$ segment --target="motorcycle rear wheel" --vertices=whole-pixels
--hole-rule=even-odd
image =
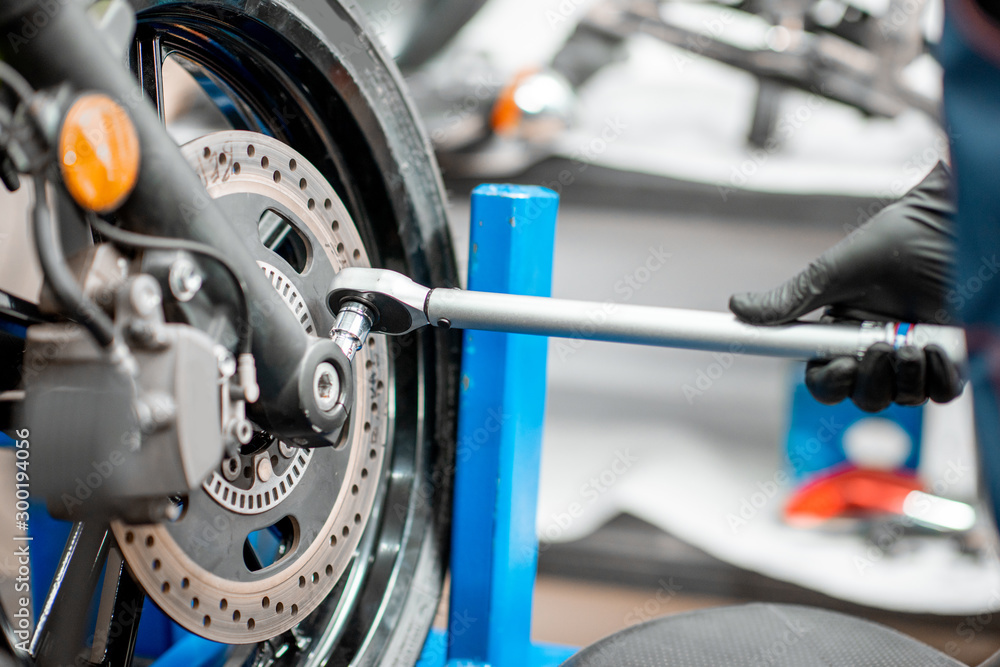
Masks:
[[[171,0],[130,0],[137,14],[137,31],[128,60],[143,89],[163,115],[163,65],[170,56],[184,61],[231,129],[253,132],[276,139],[295,150],[322,174],[346,208],[372,264],[405,273],[425,284],[450,286],[458,283],[448,230],[439,171],[394,64],[370,38],[358,16],[340,0],[210,0],[195,2]],[[239,663],[259,665],[413,665],[417,661],[439,601],[447,559],[458,379],[458,339],[453,333],[437,330],[390,341],[389,403],[386,453],[374,507],[351,565],[326,600],[290,632],[256,645],[250,653],[234,653]],[[131,663],[131,641],[127,649],[113,652]]]

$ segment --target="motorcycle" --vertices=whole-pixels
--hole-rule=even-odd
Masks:
[[[10,0],[0,5],[0,163],[6,191],[0,188],[0,355],[0,425],[15,441],[17,481],[55,517],[73,522],[62,557],[33,627],[24,628],[19,610],[3,609],[5,647],[16,664],[131,664],[143,600],[148,598],[183,628],[217,642],[240,645],[228,658],[248,665],[415,664],[437,607],[447,555],[459,346],[452,331],[417,332],[394,340],[327,337],[339,320],[324,302],[331,278],[345,267],[386,267],[430,285],[458,284],[437,168],[396,69],[353,8],[338,0],[215,1],[121,0],[91,4],[37,0]],[[164,125],[170,68],[184,70],[211,101],[227,128],[176,145]],[[24,500],[22,540],[31,537],[29,514],[41,508]],[[86,621],[96,604],[96,628]]]

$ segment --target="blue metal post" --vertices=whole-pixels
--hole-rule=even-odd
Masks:
[[[466,330],[464,335],[451,556],[451,594],[449,608],[449,664],[488,664],[494,667],[521,667],[537,663],[530,640],[532,601],[537,561],[536,512],[541,442],[545,403],[547,338]],[[550,190],[535,186],[479,185],[472,194],[468,288],[474,290],[549,297],[558,195]]]

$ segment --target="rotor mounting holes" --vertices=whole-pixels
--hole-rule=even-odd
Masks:
[[[270,606],[270,602],[269,597],[266,596],[262,598],[261,602],[262,608],[266,609]]]
[[[268,168],[269,162],[267,156],[263,156],[260,161],[261,167],[265,169]]]
[[[324,202],[324,208],[328,210],[332,209],[332,202],[328,197]]]
[[[248,157],[254,157],[255,153],[255,148],[252,144],[247,146],[247,153]]]
[[[304,588],[306,584],[306,580],[304,576],[300,576],[298,582],[298,584],[300,588]]]
[[[227,599],[222,599],[219,604],[219,606],[220,610],[224,611],[228,608],[228,603]]]
[[[281,181],[281,175],[280,171],[276,170],[273,173],[273,179],[275,183],[280,183]]]
[[[209,627],[211,624],[211,620],[210,616],[206,615],[202,618],[202,623],[204,627]]]
[[[300,191],[301,190],[305,191],[308,186],[307,180],[305,178],[301,178],[299,182]]]
[[[359,249],[354,249],[352,255],[355,260],[360,260],[361,258],[361,253]]]
[[[234,622],[238,622],[241,618],[241,614],[239,610],[235,610],[232,615],[232,617]]]
[[[186,577],[182,579],[181,584],[182,589],[186,589],[189,587],[190,583],[189,579]]]
[[[326,565],[325,571],[327,576],[331,576],[333,573],[333,569],[332,565],[328,564]]]
[[[279,602],[275,605],[275,612],[279,614],[283,613],[284,607],[283,603]]]
[[[147,547],[151,547],[153,546],[155,542],[154,537],[150,535],[146,537],[145,543]]]
[[[155,570],[159,570],[161,566],[161,561],[158,559],[154,559],[152,562],[152,569]]]

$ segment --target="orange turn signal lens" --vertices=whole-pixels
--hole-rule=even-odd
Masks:
[[[65,185],[75,201],[83,208],[100,213],[109,212],[119,207],[130,194],[136,183],[139,171],[140,149],[136,130],[127,112],[109,97],[102,94],[85,94],[75,100],[63,121],[58,146],[60,167]]]
[[[518,105],[515,98],[518,88],[523,82],[538,71],[534,67],[519,72],[513,78],[500,92],[495,102],[491,113],[490,124],[494,132],[501,136],[513,134],[517,129],[523,117],[523,111]]]

